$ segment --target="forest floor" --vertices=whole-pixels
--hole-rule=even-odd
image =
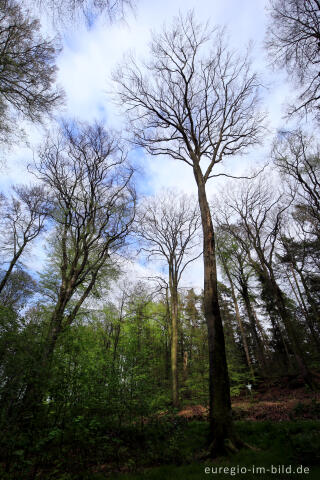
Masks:
[[[31,478],[35,480],[199,480],[209,478],[225,478],[274,480],[307,478],[313,480],[320,479],[320,394],[306,389],[299,378],[283,377],[272,382],[259,384],[252,393],[244,392],[233,399],[233,411],[237,432],[248,447],[229,457],[209,459],[206,444],[209,430],[206,407],[199,405],[187,405],[179,411],[164,411],[148,418],[142,417],[139,421],[119,427],[108,423],[108,419],[94,423],[92,411],[87,416],[79,417],[62,434],[56,429],[48,433],[27,456],[22,457],[22,450],[15,451],[12,455],[20,455],[20,460],[13,462],[10,470],[5,473],[0,464],[0,477],[6,480],[22,480]]]
[[[313,480],[320,479],[320,393],[311,391],[303,385],[302,378],[283,377],[267,384],[260,384],[252,394],[245,392],[234,398],[232,403],[237,429],[241,437],[251,448],[244,449],[231,457],[223,457],[212,460],[201,460],[203,451],[207,425],[207,409],[200,405],[185,406],[176,416],[187,420],[187,426],[185,430],[185,446],[189,441],[189,449],[193,445],[194,450],[193,460],[187,465],[181,465],[181,451],[185,448],[181,442],[176,465],[155,466],[142,470],[136,474],[124,474],[110,477],[119,480],[198,480],[209,478],[251,478],[264,480],[271,479],[307,478]]]
[[[244,392],[240,395],[232,399],[232,405],[234,417],[237,420],[260,421],[264,420],[279,421],[288,421],[296,419],[320,419],[320,391],[314,392],[305,387],[301,378],[287,376],[269,383],[261,383],[252,393],[248,392]],[[190,419],[206,419],[208,414],[208,409],[201,405],[191,405],[183,408],[177,415]]]

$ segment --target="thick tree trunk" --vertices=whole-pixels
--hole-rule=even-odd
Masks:
[[[210,445],[211,454],[215,456],[228,451],[228,445],[231,449],[241,445],[235,434],[232,418],[230,392],[229,380],[226,357],[223,327],[218,300],[215,243],[213,226],[205,189],[205,183],[200,168],[194,165],[194,174],[198,188],[198,196],[202,222],[203,234],[204,283],[204,313],[207,325],[208,333],[209,365],[209,406],[210,428]]]
[[[35,366],[36,372],[34,373],[32,382],[28,384],[25,393],[23,400],[22,408],[27,414],[31,413],[31,419],[36,414],[37,408],[43,401],[50,376],[51,365],[54,351],[57,341],[61,332],[63,315],[55,311],[52,316],[46,341],[37,366]]]
[[[61,286],[56,306],[51,316],[48,334],[37,366],[35,366],[36,371],[32,382],[28,384],[26,390],[23,401],[23,410],[32,413],[31,418],[35,416],[37,411],[37,406],[41,404],[45,396],[49,377],[50,379],[50,373],[54,350],[59,337],[63,329],[63,322],[65,309],[72,296],[72,290],[70,286],[66,287],[66,281]]]

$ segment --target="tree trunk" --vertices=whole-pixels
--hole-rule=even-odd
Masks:
[[[289,283],[297,301],[297,302],[301,309],[305,318],[306,322],[311,334],[318,352],[320,352],[320,340],[318,335],[315,329],[313,324],[313,320],[310,316],[301,291],[299,283],[296,277],[294,269],[292,265],[290,265],[293,277],[298,293],[298,295],[290,279],[289,273],[287,276]]]
[[[49,329],[44,347],[41,353],[34,377],[32,382],[28,384],[26,390],[23,401],[23,409],[27,412],[32,412],[32,417],[36,414],[37,406],[41,404],[45,396],[46,390],[50,376],[50,371],[55,347],[58,339],[63,329],[63,320],[66,307],[72,295],[72,291],[64,282],[60,288],[58,300],[55,308],[52,314],[50,321]]]
[[[115,333],[113,345],[112,365],[112,370],[114,373],[117,357],[117,350],[120,338],[121,328],[121,322],[122,318],[120,316],[119,321],[115,328]]]
[[[204,313],[207,325],[208,335],[209,365],[209,406],[210,428],[209,438],[211,454],[214,456],[228,452],[228,446],[232,449],[241,444],[235,434],[232,417],[229,380],[225,349],[225,344],[222,320],[218,300],[215,243],[213,226],[209,207],[206,195],[204,178],[200,169],[195,163],[194,168],[194,174],[198,188],[198,196],[201,215],[203,234],[204,285]]]
[[[170,282],[171,316],[171,364],[172,386],[172,401],[174,408],[179,406],[178,376],[177,360],[178,350],[178,298],[177,285],[175,279],[171,277],[174,277],[171,265],[169,271]]]
[[[266,368],[266,364],[263,344],[258,334],[257,329],[255,318],[252,307],[249,295],[248,286],[243,278],[241,281],[241,292],[245,305],[253,337],[255,348],[256,357],[261,368],[265,373]]]
[[[166,299],[165,328],[165,377],[168,382],[170,378],[171,362],[170,356],[171,350],[171,331],[170,320],[171,318],[169,301],[168,288],[166,288]]]
[[[22,409],[27,413],[32,412],[32,417],[36,414],[37,408],[43,401],[50,376],[50,372],[53,354],[57,341],[61,332],[63,315],[59,312],[55,311],[52,316],[46,341],[37,366],[32,382],[27,385],[22,405]]]
[[[253,306],[251,302],[251,307],[252,311],[255,321],[257,328],[260,334],[260,338],[263,339],[264,348],[267,346],[268,342],[268,337],[261,324],[258,317],[254,307]]]
[[[275,344],[277,354],[277,358],[280,362],[282,356],[283,359],[283,364],[288,372],[293,370],[292,360],[289,352],[287,339],[285,338],[280,324],[278,319],[278,315],[275,313],[274,309],[271,309],[269,303],[267,303],[266,308],[269,315],[272,326],[273,334],[273,340]]]
[[[183,357],[183,380],[185,383],[188,377],[188,351],[186,350],[184,350]]]
[[[311,375],[304,358],[304,354],[302,350],[295,330],[292,324],[290,316],[286,307],[284,299],[283,294],[279,287],[275,281],[271,279],[273,285],[273,289],[275,297],[275,301],[281,318],[287,331],[293,350],[297,366],[306,383],[308,384],[311,389],[314,389],[314,383]]]
[[[228,268],[227,264],[223,261],[223,266],[229,281],[231,289],[231,294],[232,296],[235,309],[236,317],[237,321],[240,331],[242,341],[246,357],[247,364],[250,371],[251,376],[254,377],[254,373],[250,357],[249,352],[247,341],[244,331],[243,325],[240,314],[239,309],[237,298],[235,292],[235,290],[231,275]]]
[[[24,249],[25,245],[26,244],[23,244],[18,251],[14,256],[12,259],[6,272],[0,283],[0,293],[1,293],[5,286],[10,276],[13,269],[21,255]]]
[[[297,270],[301,280],[307,299],[312,311],[314,319],[316,323],[319,330],[320,322],[320,314],[316,304],[313,299],[306,281],[304,275],[303,275],[301,270]],[[298,287],[298,284],[294,271],[293,267],[292,270],[297,285]],[[299,293],[302,295],[299,288]]]
[[[272,265],[264,261],[263,253],[257,250],[258,255],[262,266],[255,265],[261,284],[262,282],[265,297],[267,301],[269,314],[275,309],[282,321],[287,333],[292,349],[297,367],[304,379],[311,389],[314,389],[314,382],[305,361],[304,355],[294,327],[292,323],[292,318],[285,303],[285,299],[283,293],[278,284],[275,278]]]

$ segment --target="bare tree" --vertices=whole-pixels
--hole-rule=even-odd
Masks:
[[[309,135],[304,134],[300,129],[296,131],[283,133],[274,144],[273,153],[274,162],[281,174],[285,184],[288,188],[292,202],[291,217],[288,223],[288,228],[283,232],[281,237],[283,250],[282,260],[290,266],[291,274],[294,278],[298,293],[301,293],[299,283],[295,277],[297,275],[304,291],[304,295],[311,309],[311,316],[304,304],[305,316],[309,321],[309,325],[317,344],[319,340],[313,326],[313,322],[320,327],[320,321],[317,302],[313,297],[307,279],[316,278],[319,274],[320,265],[319,260],[320,236],[320,154],[319,147],[313,138]],[[302,295],[302,305],[305,303]]]
[[[206,192],[206,182],[215,176],[212,172],[213,168],[227,156],[242,152],[248,147],[258,143],[262,128],[263,115],[257,112],[258,78],[251,73],[247,57],[243,58],[228,50],[221,30],[217,28],[212,31],[206,26],[196,23],[192,13],[188,13],[184,18],[181,14],[174,22],[171,28],[164,28],[162,33],[153,36],[151,47],[151,59],[141,68],[133,58],[115,72],[114,78],[118,85],[121,104],[126,106],[134,134],[134,141],[153,155],[167,155],[188,165],[192,168],[197,186],[203,233],[204,275],[204,308],[208,331],[210,371],[210,389],[211,449],[213,454],[217,454],[230,446],[238,444],[231,419],[231,405],[223,329],[218,300],[214,232]],[[211,50],[206,50],[209,42]]]
[[[247,364],[251,374],[252,378],[254,378],[254,371],[250,356],[247,339],[240,313],[240,311],[236,291],[237,286],[241,293],[245,292],[246,307],[255,343],[255,356],[264,368],[263,355],[263,351],[260,340],[257,334],[255,320],[252,313],[251,303],[249,299],[248,288],[248,279],[250,275],[250,270],[248,271],[244,256],[244,251],[239,248],[239,246],[230,235],[223,234],[221,230],[220,230],[217,242],[217,247],[218,259],[222,267],[223,272],[226,276],[229,282],[236,315],[237,322],[239,327],[242,342],[246,357]],[[249,309],[247,308],[249,304]]]
[[[320,56],[320,2],[317,0],[270,0],[270,23],[268,28],[266,45],[268,49],[271,60],[276,65],[286,69],[290,77],[295,80],[301,89],[295,106],[290,107],[289,112],[291,115],[298,112],[312,113],[315,117],[319,119],[319,110],[320,88],[319,76]]]
[[[286,132],[281,135],[274,144],[272,155],[275,164],[289,185],[291,196],[294,201],[294,205],[297,213],[300,212],[304,219],[305,229],[320,239],[320,148],[311,136],[306,135],[300,130],[290,132]]]
[[[1,250],[4,264],[7,267],[2,267],[4,273],[1,277],[0,284],[0,293],[3,291],[14,269],[21,260],[23,254],[32,241],[34,241],[44,229],[45,225],[45,221],[50,211],[50,204],[48,196],[43,186],[34,186],[30,187],[24,186],[17,186],[13,188],[14,193],[10,198],[6,198],[2,194],[2,200],[0,209],[1,215],[0,223],[1,227],[0,240],[1,238]]]
[[[133,0],[36,0],[36,2],[40,8],[45,10],[51,17],[56,24],[62,23],[69,21],[84,19],[88,26],[90,26],[96,17],[102,15],[106,15],[110,21],[123,18],[127,10],[133,7],[136,2]]]
[[[65,125],[56,138],[50,136],[39,151],[39,159],[35,173],[51,191],[55,200],[53,212],[51,216],[55,224],[55,243],[54,260],[58,274],[58,284],[51,315],[48,336],[41,360],[42,370],[40,381],[40,391],[45,375],[49,374],[48,370],[56,343],[60,335],[74,320],[83,304],[93,290],[95,285],[110,263],[110,257],[122,247],[129,232],[134,217],[135,193],[131,183],[133,171],[127,161],[119,140],[98,124],[92,126],[74,123]],[[35,396],[41,397],[37,388],[32,384],[27,395],[28,400],[35,401]]]
[[[7,134],[17,128],[15,122],[18,113],[25,119],[33,121],[39,121],[43,115],[51,112],[63,99],[62,91],[54,86],[56,70],[55,61],[56,56],[59,51],[55,41],[44,39],[40,33],[40,26],[39,21],[32,18],[29,12],[24,11],[20,5],[13,0],[0,0],[0,132],[2,141],[8,141]]]
[[[267,306],[271,314],[276,306],[276,311],[284,325],[291,343],[297,365],[306,382],[313,387],[313,382],[305,360],[303,351],[293,324],[292,317],[286,303],[284,294],[279,285],[276,276],[274,265],[276,249],[279,240],[284,213],[289,206],[281,201],[282,194],[275,194],[265,176],[260,176],[257,181],[241,185],[238,191],[228,192],[221,203],[227,206],[221,222],[243,247],[262,284],[264,296],[267,301]]]
[[[146,199],[140,207],[137,219],[137,233],[144,243],[142,249],[146,252],[149,258],[158,258],[165,261],[168,267],[171,314],[171,362],[172,384],[172,400],[175,407],[179,406],[178,373],[177,364],[178,342],[178,287],[183,272],[189,264],[201,255],[195,253],[195,249],[199,244],[200,213],[196,202],[191,198],[185,195],[178,195],[172,190],[167,190],[154,197]]]
[[[266,337],[262,328],[258,321],[253,305],[250,285],[250,281],[253,275],[252,268],[248,263],[246,252],[237,250],[235,257],[235,263],[236,267],[235,276],[237,280],[236,284],[243,301],[249,322],[250,326],[250,331],[252,335],[254,347],[255,355],[261,370],[262,374],[266,374],[267,364],[266,360],[265,343]]]
[[[317,304],[311,293],[307,279],[310,274],[310,270],[305,268],[309,261],[304,243],[301,246],[298,241],[289,236],[289,227],[286,232],[286,234],[282,233],[280,238],[282,250],[281,254],[278,255],[282,265],[286,267],[286,276],[293,292],[302,310],[304,316],[318,352],[320,352],[320,339],[319,335],[320,329],[320,316]]]

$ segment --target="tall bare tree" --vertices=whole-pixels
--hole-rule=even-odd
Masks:
[[[290,274],[293,278],[296,287],[301,299],[304,313],[315,341],[319,349],[319,338],[316,332],[320,325],[320,318],[316,299],[312,297],[308,279],[319,277],[320,267],[319,259],[320,239],[320,152],[319,147],[312,136],[304,134],[301,130],[286,132],[277,138],[273,148],[273,157],[274,163],[280,172],[292,201],[291,216],[286,227],[282,232],[281,241],[283,249],[282,260],[290,269]],[[310,315],[304,303],[304,296],[311,310]],[[299,282],[304,291],[302,297]]]
[[[262,285],[268,308],[271,314],[276,306],[276,311],[285,326],[292,348],[297,366],[307,383],[313,387],[313,383],[297,333],[294,327],[292,316],[286,304],[284,293],[278,283],[274,265],[277,245],[280,236],[284,213],[288,207],[285,203],[281,202],[282,195],[273,191],[265,176],[261,176],[254,182],[246,183],[240,186],[238,190],[229,191],[222,201],[226,206],[223,217],[221,222],[243,247],[246,252],[251,263],[255,270]]]
[[[148,198],[141,204],[137,218],[137,233],[144,243],[142,248],[147,254],[149,258],[157,258],[166,262],[168,269],[171,311],[171,362],[172,384],[172,400],[175,407],[179,406],[178,373],[177,363],[178,347],[178,287],[183,272],[190,263],[200,256],[195,249],[199,244],[200,213],[197,203],[191,198],[185,195],[178,195],[172,190],[167,190],[154,197]]]
[[[227,48],[223,33],[219,28],[211,30],[195,21],[193,14],[189,12],[186,16],[177,17],[170,28],[164,28],[162,33],[153,36],[151,47],[151,59],[141,66],[132,58],[115,72],[114,78],[118,85],[120,102],[126,107],[134,134],[134,142],[143,147],[152,155],[167,155],[188,165],[192,168],[197,188],[202,221],[204,266],[204,308],[208,331],[210,370],[210,396],[211,448],[213,455],[225,450],[227,445],[237,445],[231,414],[230,394],[223,329],[218,301],[214,231],[206,194],[206,183],[215,176],[212,172],[213,168],[227,156],[242,152],[259,141],[262,128],[263,115],[257,111],[259,81],[251,72],[247,57],[239,57]]]
[[[294,79],[300,88],[300,92],[297,99],[297,103],[289,108],[289,114],[300,113],[311,113],[319,120],[320,83],[319,78],[320,54],[320,2],[317,0],[270,0],[270,21],[267,33],[267,38],[266,45],[269,51],[271,60],[275,65],[286,69],[291,79]]]

